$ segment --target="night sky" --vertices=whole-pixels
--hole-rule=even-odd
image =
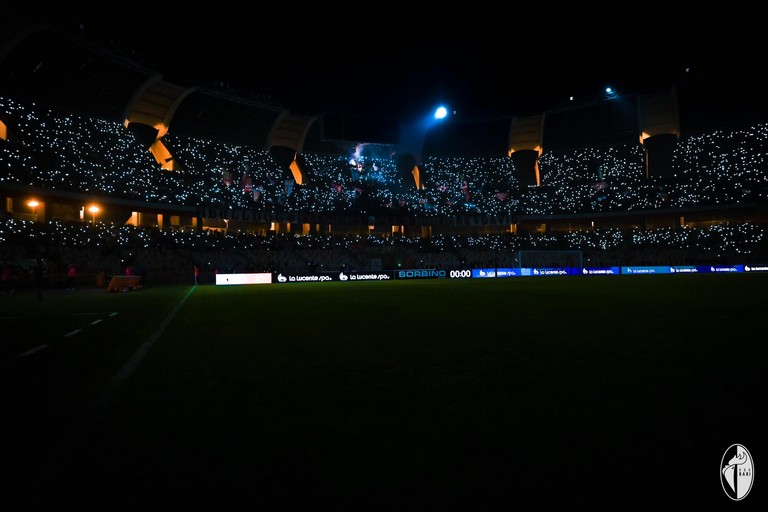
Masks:
[[[306,7],[286,6],[267,9],[227,9],[220,5],[181,11],[160,7],[145,8],[136,3],[118,16],[110,12],[19,15],[63,24],[87,36],[134,49],[140,62],[161,73],[168,82],[184,85],[224,83],[236,89],[266,94],[295,114],[336,113],[407,120],[422,116],[441,103],[463,118],[527,115],[598,99],[607,85],[622,93],[646,93],[678,85],[706,109],[705,116],[739,118],[768,114],[760,46],[751,40],[760,33],[744,28],[744,12],[737,27],[728,24],[727,13],[699,13],[695,23],[648,11],[631,15],[601,12],[599,18],[580,12],[547,14],[553,21],[541,21],[541,5],[537,17],[504,12],[449,12],[413,14],[401,8],[372,5],[360,10],[306,12]]]

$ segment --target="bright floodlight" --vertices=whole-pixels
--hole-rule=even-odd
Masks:
[[[92,214],[92,224],[95,225],[95,221],[97,213],[99,213],[101,209],[98,205],[94,204],[93,204],[88,207],[88,211]]]
[[[448,114],[447,108],[443,106],[439,106],[436,110],[434,114],[434,118],[438,120],[441,119],[445,118]]]

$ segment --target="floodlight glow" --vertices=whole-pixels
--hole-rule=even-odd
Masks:
[[[37,208],[40,204],[37,200],[33,198],[27,202],[27,206],[29,206],[32,210],[33,216],[35,221],[39,220],[38,219],[37,214]]]
[[[443,106],[439,106],[436,110],[434,114],[434,118],[439,120],[440,119],[444,119],[448,114],[447,108]]]
[[[93,204],[88,207],[88,211],[92,214],[92,224],[95,225],[95,221],[97,213],[101,210],[99,206],[95,204]]]

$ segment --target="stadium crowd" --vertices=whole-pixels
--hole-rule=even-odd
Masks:
[[[512,158],[505,157],[447,158],[427,157],[419,164],[422,188],[415,187],[412,179],[391,157],[369,156],[355,148],[347,155],[301,154],[301,165],[309,180],[301,186],[266,150],[183,137],[168,133],[162,140],[179,166],[178,170],[163,172],[150,152],[122,124],[57,112],[0,97],[0,112],[5,112],[4,121],[17,140],[0,141],[0,181],[111,197],[188,206],[213,205],[269,211],[381,214],[396,212],[425,215],[486,214],[544,215],[618,212],[764,201],[768,198],[768,175],[765,158],[768,147],[768,124],[737,131],[715,132],[678,141],[673,162],[674,177],[646,177],[644,148],[639,144],[545,152],[539,159],[541,186],[521,186]]]
[[[661,228],[648,230],[611,228],[555,233],[452,235],[439,234],[432,237],[316,234],[302,235],[279,233],[264,235],[241,232],[171,230],[127,225],[51,222],[45,223],[11,219],[0,223],[0,261],[14,261],[42,257],[47,263],[49,276],[64,276],[70,263],[79,269],[79,279],[91,283],[97,274],[123,275],[127,266],[156,283],[187,281],[195,265],[210,277],[213,273],[274,272],[370,271],[399,268],[455,269],[521,266],[520,251],[581,251],[581,264],[588,267],[639,265],[764,264],[768,259],[768,233],[765,226],[749,223],[718,224],[703,228]]]
[[[412,174],[402,171],[392,157],[368,156],[364,146],[355,147],[349,155],[301,154],[301,166],[308,180],[302,185],[265,150],[167,134],[162,140],[179,166],[173,171],[163,170],[148,150],[121,124],[64,113],[0,97],[0,108],[8,136],[0,141],[0,186],[11,184],[99,197],[184,206],[216,205],[272,212],[379,214],[395,212],[421,216],[466,214],[557,215],[629,212],[706,206],[764,203],[768,195],[767,149],[768,124],[730,132],[719,131],[678,141],[674,154],[672,177],[646,177],[644,148],[639,144],[546,152],[539,157],[541,186],[521,186],[513,159],[506,157],[447,158],[427,157],[418,164],[422,186],[416,188]],[[766,263],[766,226],[761,222],[737,221],[695,227],[574,229],[568,232],[437,234],[425,236],[269,233],[181,229],[52,220],[32,222],[7,216],[0,224],[0,261],[45,257],[51,273],[64,275],[69,264],[76,264],[80,276],[122,273],[127,265],[161,281],[185,279],[195,264],[207,272],[226,272],[368,270],[399,267],[449,269],[519,265],[519,251],[582,250],[584,266]]]

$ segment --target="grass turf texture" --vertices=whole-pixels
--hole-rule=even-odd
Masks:
[[[116,503],[286,508],[331,505],[341,508],[407,510],[505,510],[522,503],[671,503],[728,503],[719,481],[719,459],[731,443],[742,443],[758,458],[766,429],[763,413],[767,353],[763,323],[767,274],[567,277],[234,286],[158,287],[127,293],[107,293],[102,290],[44,292],[42,302],[32,293],[0,297],[7,329],[2,351],[12,445],[7,462],[15,470],[7,488],[32,503],[99,505],[105,499]],[[148,352],[119,387],[107,388],[111,380],[142,346]],[[106,391],[110,401],[95,414],[93,404]]]

